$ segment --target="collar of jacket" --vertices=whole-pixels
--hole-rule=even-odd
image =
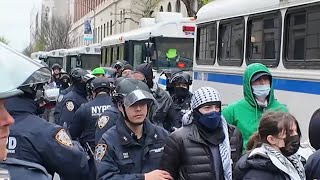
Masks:
[[[21,96],[17,96],[15,97],[14,97],[6,99],[5,104],[5,106],[10,114],[14,116],[14,115],[25,114],[25,113],[36,114],[37,108],[36,103],[34,100]]]
[[[121,145],[125,146],[140,145],[134,138],[133,136],[135,136],[132,131],[128,128],[124,121],[124,119],[122,119],[120,123],[117,124],[116,128],[118,132],[120,139],[120,141]],[[159,135],[155,128],[148,119],[146,119],[143,125],[143,136],[145,136],[145,146],[152,144],[159,138]]]
[[[198,130],[197,126],[193,123],[190,126],[190,132],[188,136],[189,139],[195,142],[208,146],[208,144],[201,138],[199,133]]]

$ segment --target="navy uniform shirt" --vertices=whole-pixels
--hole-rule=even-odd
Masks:
[[[99,116],[99,120],[98,118],[96,125],[95,138],[95,144],[97,144],[101,138],[104,133],[115,125],[117,121],[121,120],[123,119],[121,115],[120,114],[120,110],[119,112],[118,108],[112,107],[110,108],[109,108]]]
[[[95,148],[95,129],[96,123],[100,115],[108,109],[115,106],[113,105],[112,98],[107,94],[98,94],[94,99],[82,105],[81,106],[76,112],[73,119],[70,123],[69,131],[72,138],[72,139],[76,140],[78,137],[80,141],[80,143],[84,148],[85,146],[87,141],[91,148]]]
[[[61,124],[59,123],[61,112],[61,111],[63,107],[62,101],[64,96],[70,92],[71,92],[71,91],[73,88],[72,84],[71,86],[68,87],[68,88],[61,91],[60,92],[59,96],[58,96],[54,112],[54,120],[56,124]]]
[[[87,156],[81,146],[76,142],[72,142],[70,137],[62,127],[48,122],[34,114],[37,108],[35,102],[31,99],[23,97],[14,97],[6,100],[6,108],[16,121],[10,128],[10,135],[8,139],[7,150],[8,148],[8,157],[33,162],[42,166],[52,175],[56,172],[63,178],[68,179],[87,179],[86,176],[89,170]]]
[[[71,122],[78,108],[83,104],[87,102],[86,96],[86,92],[83,92],[79,90],[75,87],[73,87],[72,91],[65,95],[61,101],[61,110],[59,119],[57,124],[61,126],[63,126],[65,122],[66,122],[69,127]]]
[[[173,103],[168,113],[167,118],[165,118],[164,124],[164,128],[170,132],[174,130],[173,128],[180,128],[182,125],[182,118],[185,113],[191,109],[190,106],[191,99],[192,95],[190,92],[189,95],[187,97],[183,99],[179,99],[175,97],[173,97]]]
[[[117,121],[115,126],[114,126],[105,133],[97,145],[95,151],[95,157],[97,161],[97,179],[102,180],[106,179],[110,180],[121,179],[144,179],[144,173],[150,172],[159,168],[160,161],[168,134],[166,130],[153,124],[149,120],[145,120],[142,138],[138,140],[132,131],[127,127],[123,121]]]

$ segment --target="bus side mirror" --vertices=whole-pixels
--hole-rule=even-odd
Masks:
[[[146,48],[145,55],[147,57],[152,57],[154,53],[154,46],[152,42],[146,42],[145,45],[145,50]]]

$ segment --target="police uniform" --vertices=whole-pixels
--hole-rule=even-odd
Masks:
[[[119,110],[115,107],[110,107],[112,108],[109,108],[99,116],[99,117],[96,124],[95,139],[95,144],[97,144],[101,138],[104,133],[115,125],[116,122],[120,120],[123,120]]]
[[[169,131],[173,131],[174,129],[172,128],[180,128],[182,125],[182,118],[185,113],[189,110],[190,110],[190,104],[192,95],[190,92],[189,95],[183,99],[180,99],[173,97],[173,103],[170,109],[169,110],[167,118],[165,120],[164,124],[164,128]]]
[[[59,124],[60,117],[61,113],[61,111],[63,107],[62,101],[64,96],[70,92],[72,91],[73,87],[72,85],[67,88],[61,91],[60,92],[60,93],[57,99],[56,105],[54,111],[54,120],[56,124]]]
[[[143,136],[138,140],[132,131],[125,125],[124,121],[117,121],[115,125],[104,134],[95,149],[95,154],[97,169],[97,179],[103,180],[106,179],[110,180],[117,179],[144,179],[144,173],[150,172],[159,168],[159,165],[168,133],[162,128],[152,124],[150,121],[146,120],[143,127]]]
[[[86,154],[78,143],[70,141],[71,139],[65,130],[60,126],[49,123],[35,115],[36,109],[35,103],[31,98],[21,97],[14,97],[6,100],[6,107],[15,120],[15,124],[10,127],[10,134],[7,147],[8,151],[8,157],[27,161],[39,164],[44,167],[52,176],[55,172],[65,179],[87,179],[86,175],[88,174],[89,168]]]
[[[8,174],[11,180],[52,180],[52,177],[43,166],[40,165],[35,163],[17,159],[13,158],[7,158],[6,160],[2,161],[0,161],[0,168],[3,168],[9,170]],[[1,173],[0,178],[1,179],[2,178],[2,174]],[[4,180],[6,180],[5,177]]]
[[[72,121],[71,123],[70,121],[70,126],[69,131],[71,136],[75,141],[78,137],[79,139],[80,143],[84,148],[85,146],[87,141],[92,149],[95,147],[95,126],[100,115],[108,109],[115,106],[113,105],[112,98],[107,94],[98,94],[94,99],[82,105],[81,106],[76,112]]]
[[[57,108],[54,114],[56,115],[58,120],[56,121],[58,125],[63,126],[64,124],[65,121],[69,127],[72,118],[73,120],[74,115],[77,110],[81,105],[82,104],[86,103],[87,101],[86,96],[87,98],[87,93],[79,89],[75,86],[74,86],[71,92],[65,95],[61,101],[61,108],[59,109]],[[60,114],[59,112],[60,110]]]

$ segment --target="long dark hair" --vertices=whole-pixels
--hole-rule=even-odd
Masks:
[[[260,122],[258,129],[258,131],[251,136],[247,144],[247,149],[245,150],[249,151],[254,149],[259,146],[263,143],[268,143],[267,138],[268,135],[277,136],[282,133],[285,133],[287,137],[290,136],[290,130],[293,122],[294,123],[295,123],[297,127],[297,132],[299,136],[300,137],[301,137],[301,133],[298,122],[295,118],[294,116],[289,113],[283,112],[267,112],[261,117]]]

